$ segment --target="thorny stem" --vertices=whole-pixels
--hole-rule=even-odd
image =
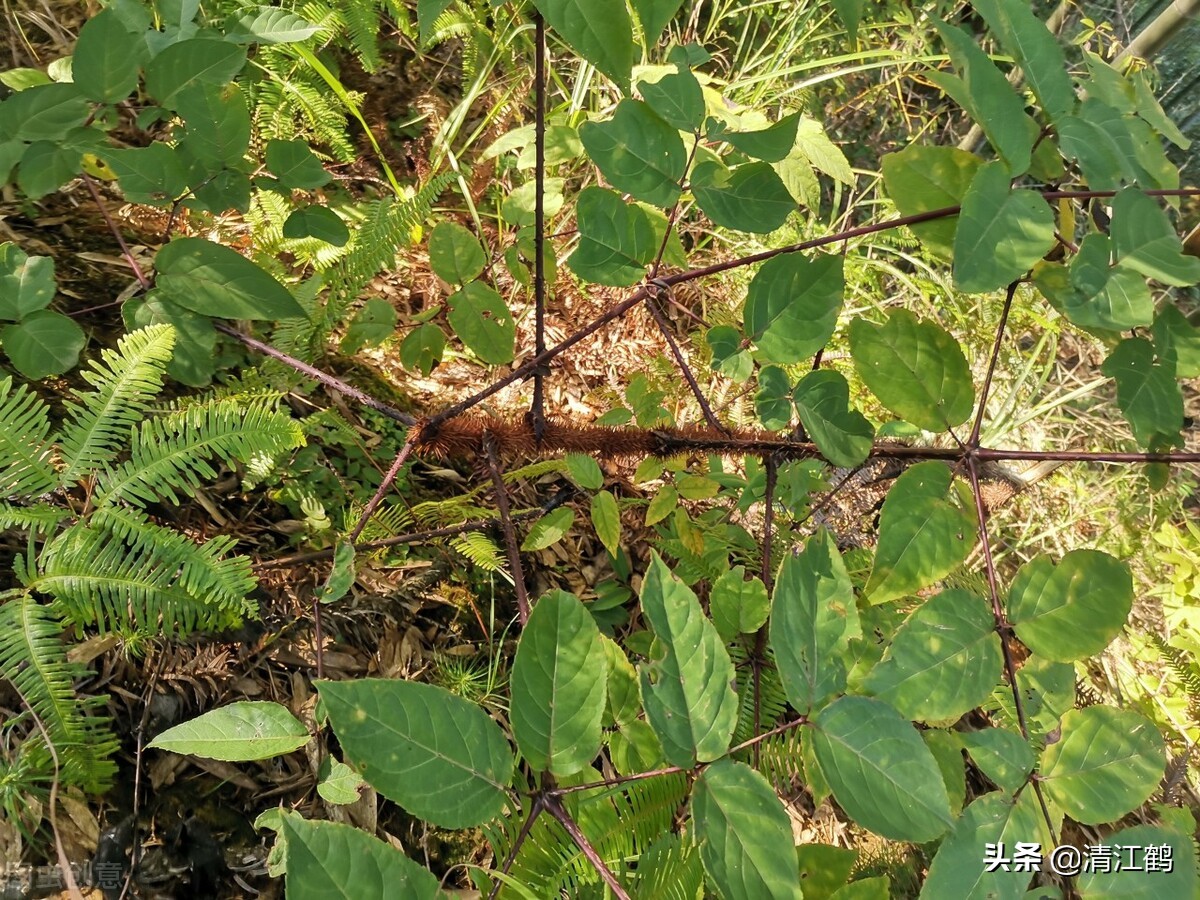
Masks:
[[[539,794],[534,798],[530,813],[523,823],[519,832],[502,865],[501,873],[507,875],[521,846],[528,837],[536,820],[545,807],[544,795]],[[495,900],[504,883],[500,879],[496,879],[496,883],[489,895],[489,900]]]
[[[562,826],[596,870],[618,900],[631,900],[629,895],[574,821],[563,806],[557,794],[546,794],[543,803],[545,808]]]
[[[711,428],[728,433],[728,429],[717,419],[711,407],[678,344],[671,333],[669,324],[653,299],[647,303],[646,307],[655,321],[689,387],[698,403],[705,420]],[[667,288],[667,296],[671,292]]]
[[[536,50],[535,59],[535,230],[534,238],[535,356],[541,356],[546,351],[544,325],[546,291],[544,251],[545,241],[544,177],[545,172],[546,92],[546,24],[540,13],[534,12]],[[531,415],[535,439],[539,444],[545,428],[544,407],[544,381],[546,369],[539,366],[534,372],[533,397]]]
[[[978,409],[967,444],[971,448],[977,448],[987,404],[1000,350],[1008,319],[1019,282],[1015,281],[1008,286],[1000,320],[997,327],[995,339],[990,356],[988,367],[980,394]]]
[[[761,578],[769,597],[773,589],[771,550],[773,538],[774,497],[777,477],[777,464],[774,456],[767,456],[764,460],[766,478],[765,482],[764,499],[765,504],[761,555],[762,561]],[[757,735],[761,727],[761,704],[762,696],[761,687],[762,669],[765,663],[766,643],[768,634],[766,623],[757,630],[752,659],[752,668],[754,699],[754,730]],[[759,745],[754,745],[752,752],[755,767],[759,762]]]
[[[365,507],[353,529],[347,537],[351,543],[356,542],[361,535],[366,525],[381,503],[383,498],[391,487],[401,468],[412,452],[417,442],[418,433],[413,429],[396,456],[376,491]]]
[[[530,608],[520,556],[520,550],[516,537],[507,490],[504,484],[494,441],[490,434],[484,433],[483,445],[487,458],[496,496],[496,503],[499,514],[515,590],[520,624],[524,626],[528,621]]]

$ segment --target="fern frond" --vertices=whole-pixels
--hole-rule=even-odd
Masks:
[[[78,397],[78,402],[67,402],[68,416],[60,437],[60,446],[66,465],[60,477],[62,484],[71,484],[84,475],[109,463],[128,442],[131,431],[161,388],[165,369],[171,359],[175,340],[175,331],[170,325],[153,325],[129,333],[119,340],[116,351],[104,349],[101,357],[80,373],[96,390]]]
[[[51,461],[51,446],[47,439],[50,429],[48,407],[23,384],[14,389],[12,377],[0,378],[0,497],[27,498],[47,493],[57,486],[58,479]]]
[[[697,847],[679,835],[667,834],[656,841],[639,857],[635,874],[636,895],[639,900],[702,900],[705,875]]]
[[[245,558],[224,558],[233,540],[223,536],[198,545],[174,531],[155,525],[133,510],[98,510],[91,523],[73,526],[46,545],[33,572],[19,559],[16,574],[27,588],[52,596],[63,616],[76,624],[97,626],[101,631],[143,635],[186,633],[198,630],[219,630],[237,625],[254,607],[244,596],[253,584]]]
[[[380,24],[380,12],[375,0],[340,0],[339,6],[351,44],[351,48],[358,57],[364,69],[369,73],[377,70],[382,61],[378,45],[378,36]]]
[[[388,538],[403,534],[412,529],[413,517],[405,507],[398,505],[390,505],[386,507],[381,507],[373,514],[364,527],[360,539],[363,543]],[[346,523],[357,522],[364,508],[358,504],[351,504],[345,517]]]
[[[304,444],[304,435],[299,425],[287,416],[274,411],[269,403],[241,404],[234,400],[222,399],[189,406],[166,415],[147,419],[134,434],[129,460],[113,468],[106,468],[99,480],[95,503],[101,507],[122,501],[140,505],[165,500],[175,503],[204,479],[214,479],[218,474],[209,461],[214,457],[227,461],[246,461],[255,456],[273,456]]]
[[[504,570],[504,560],[500,549],[492,539],[479,532],[468,532],[451,538],[450,545],[473,565],[487,572],[503,574],[507,578],[507,574]]]
[[[536,462],[520,468],[505,472],[501,475],[504,481],[511,484],[524,479],[534,479],[550,473],[565,473],[567,469],[565,461],[561,459],[549,459]]]
[[[766,657],[759,670],[757,703],[758,707],[757,726],[755,712],[756,697],[755,682],[749,664],[749,654],[745,644],[737,643],[730,647],[729,652],[738,672],[739,716],[732,743],[740,743],[773,726],[784,716],[788,701],[770,649],[765,650]]]
[[[45,504],[38,504],[28,507],[16,506],[0,500],[0,531],[15,528],[26,529],[37,532],[47,531],[70,514],[68,511]]]
[[[115,773],[115,765],[110,758],[118,747],[105,718],[87,714],[89,708],[103,701],[100,697],[81,702],[73,689],[73,680],[87,671],[69,663],[60,636],[63,626],[50,610],[26,594],[0,606],[0,675],[16,687],[25,702],[41,722],[58,758],[60,784],[80,787],[89,792],[99,792],[106,789]],[[38,735],[31,731],[26,741],[38,741]]]

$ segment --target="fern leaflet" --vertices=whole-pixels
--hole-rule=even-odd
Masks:
[[[52,490],[59,483],[50,458],[50,447],[47,439],[50,429],[48,410],[45,404],[23,384],[14,390],[11,376],[0,380],[0,497],[34,497]]]

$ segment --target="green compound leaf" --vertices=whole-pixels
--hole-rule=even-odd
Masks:
[[[823,255],[811,261],[795,252],[778,256],[763,263],[750,283],[744,307],[745,332],[757,346],[757,355],[764,361],[782,364],[795,363],[813,355],[827,344],[834,331],[843,302],[844,279],[842,257]]]
[[[435,226],[429,238],[430,263],[437,275],[451,284],[465,284],[477,277],[483,272],[487,262],[486,254],[478,239],[466,228],[454,222],[442,221]]]
[[[777,162],[789,155],[795,144],[801,113],[794,113],[761,130],[741,132],[724,132],[719,137],[750,157],[767,162]]]
[[[276,139],[268,141],[266,149],[266,158],[267,166],[285,188],[304,190],[310,190],[324,186],[332,178],[304,140],[285,141]]]
[[[515,331],[515,320],[500,294],[490,287],[480,282],[471,282],[451,296],[448,301],[451,308],[448,318],[449,323],[463,343],[483,362],[494,365],[501,365],[512,361],[514,353]]]
[[[346,223],[337,213],[325,206],[312,205],[293,211],[284,223],[282,232],[284,237],[289,239],[308,238],[315,238],[336,247],[342,247],[349,241],[350,233]]]
[[[982,772],[1002,790],[1014,794],[1026,781],[1036,762],[1034,754],[1028,742],[1015,732],[1000,728],[988,728],[981,731],[962,734],[961,738],[972,759]]]
[[[580,240],[577,248],[568,259],[568,264],[583,279],[600,284],[618,287],[632,285],[643,277],[647,265],[654,259],[659,243],[649,214],[639,206],[627,203],[614,191],[592,186],[579,194],[576,211]]]
[[[882,169],[885,186],[901,215],[910,216],[959,205],[983,160],[969,152],[947,147],[914,145],[883,157]],[[953,216],[909,227],[931,252],[947,260],[952,258],[958,219]]]
[[[839,805],[861,826],[890,839],[923,843],[939,837],[952,825],[946,786],[933,755],[913,725],[887,704],[871,698],[846,696],[839,699],[819,712],[813,720],[812,742],[818,765]]]
[[[1200,259],[1184,254],[1180,240],[1166,214],[1155,200],[1135,188],[1125,188],[1112,201],[1112,235],[1119,266],[1130,269],[1168,285],[1187,286],[1200,282]]]
[[[985,20],[1006,51],[1012,55],[1021,68],[1040,105],[1052,122],[1073,110],[1076,101],[1074,89],[1067,71],[1064,53],[1057,39],[1044,23],[1033,14],[1029,5],[1018,0],[978,0],[971,5]]]
[[[600,632],[591,614],[573,594],[555,590],[538,600],[521,635],[511,673],[511,723],[519,750],[535,771],[548,771],[558,777],[574,775],[592,761],[600,751],[608,665]]]
[[[1061,722],[1062,738],[1046,748],[1039,768],[1046,792],[1072,818],[1083,824],[1100,824],[1117,820],[1146,801],[1157,788],[1165,770],[1165,750],[1162,737],[1153,723],[1138,713],[1105,706],[1093,706],[1067,712]]]
[[[1101,366],[1101,372],[1117,381],[1117,402],[1129,422],[1135,437],[1142,446],[1148,446],[1156,435],[1176,435],[1184,425],[1184,404],[1180,386],[1175,377],[1174,366],[1154,358],[1154,346],[1144,338],[1129,338],[1120,342]]]
[[[1002,667],[1001,647],[991,610],[984,599],[962,589],[950,589],[930,598],[911,615],[896,633],[884,659],[871,670],[863,684],[863,690],[889,703],[910,719],[925,722],[953,720],[983,703],[1000,680]]]
[[[619,507],[616,500],[609,491],[601,491],[593,497],[590,506],[590,517],[597,535],[605,549],[615,558],[620,548],[621,523]]]
[[[286,844],[286,893],[289,900],[315,900],[336,897],[394,897],[406,900],[435,900],[442,896],[437,879],[424,868],[394,847],[352,826],[330,822],[305,820],[293,812],[282,816],[280,834]]]
[[[706,768],[697,781],[692,802],[693,816],[702,862],[712,883],[724,897],[750,897],[774,900],[798,900],[802,897],[790,820],[776,793],[764,776],[743,763],[723,759]]]
[[[918,320],[911,311],[900,309],[889,312],[888,321],[879,327],[863,319],[854,319],[849,326],[850,348],[858,374],[884,406],[913,425],[928,431],[940,432],[965,422],[973,410],[975,396],[969,367],[959,343],[936,323]]]
[[[747,163],[728,170],[720,161],[708,161],[696,167],[691,182],[692,191],[701,210],[717,225],[749,233],[766,234],[782,226],[790,213],[797,208],[796,202],[779,176],[768,162]]]
[[[86,343],[86,337],[80,326],[71,319],[55,311],[42,309],[24,316],[19,323],[0,328],[0,342],[14,367],[28,379],[38,379],[67,372],[77,364],[79,355]]]
[[[613,187],[660,208],[669,208],[680,197],[680,183],[687,167],[687,153],[677,130],[660,118],[643,102],[626,99],[620,102],[612,119],[601,122],[586,122],[579,128],[579,136],[587,152]]]
[[[1049,204],[1034,190],[1011,190],[1009,175],[1003,163],[996,161],[984,165],[977,172],[963,200],[954,247],[953,276],[956,287],[967,292],[985,292],[1000,289],[1022,276],[1054,246],[1054,214]]]
[[[1037,807],[1027,802],[1017,802],[999,793],[990,793],[976,799],[966,809],[938,850],[919,897],[934,900],[952,897],[964,900],[1022,900],[1032,877],[1032,872],[1001,868],[991,871],[982,863],[981,850],[986,844],[1002,843],[1009,848],[1020,842],[1034,841],[1041,832]]]
[[[789,701],[797,711],[805,713],[846,686],[846,670],[843,654],[850,638],[859,631],[857,610],[851,581],[831,535],[823,530],[810,538],[803,552],[785,557],[773,592],[769,636],[779,674]]]
[[[933,21],[946,46],[960,78],[941,72],[926,73],[959,103],[982,128],[990,143],[1007,166],[1009,177],[1015,177],[1026,172],[1030,166],[1033,141],[1038,130],[1026,128],[1029,118],[1024,109],[1024,102],[1004,75],[966,32],[940,20]]]
[[[417,817],[444,828],[469,828],[488,822],[500,813],[507,799],[506,789],[512,777],[514,757],[502,730],[477,706],[437,686],[400,680],[363,679],[351,682],[318,682],[318,688],[334,730],[348,758],[375,789]]]
[[[896,481],[888,493],[879,517],[879,539],[873,567],[864,591],[872,603],[879,604],[916,592],[948,574],[966,559],[977,538],[974,513],[962,504],[953,502],[953,476],[947,464],[937,461],[927,461],[910,466]]]
[[[754,634],[766,621],[771,607],[765,586],[758,577],[745,578],[745,566],[737,566],[723,574],[712,585],[710,596],[710,615],[722,639],[730,642],[739,634]]]
[[[738,699],[731,686],[736,672],[713,624],[705,617],[695,594],[670,571],[654,551],[642,586],[641,599],[643,613],[665,650],[663,657],[639,668],[643,700],[650,724],[661,741],[667,762],[685,767],[719,758],[726,753],[737,721]]]
[[[781,430],[789,427],[792,419],[793,405],[791,394],[792,387],[790,378],[784,370],[777,366],[765,366],[760,370],[758,378],[759,387],[755,395],[755,410],[763,427],[772,430]]]
[[[148,746],[173,752],[226,761],[250,761],[267,759],[289,753],[305,745],[311,739],[307,728],[280,704],[262,701],[245,701],[229,704],[160,733]]]
[[[1100,551],[1075,550],[1066,554],[1057,567],[1049,556],[1039,556],[1022,567],[1013,581],[1007,604],[1007,612],[1019,638],[1036,653],[1053,661],[1070,662],[1100,653],[1121,630],[1131,610],[1133,595],[1132,575],[1126,564]]]
[[[694,133],[699,130],[704,120],[706,108],[702,89],[694,74],[681,63],[677,67],[678,72],[665,74],[656,81],[643,80],[639,84],[638,89],[646,103],[667,123],[680,131]]]
[[[1113,867],[1114,871],[1104,872],[1098,864],[1079,874],[1077,885],[1083,900],[1159,900],[1176,897],[1196,897],[1198,887],[1197,871],[1194,859],[1194,846],[1190,836],[1169,828],[1144,825],[1121,830],[1106,836],[1104,841],[1126,865]],[[1132,867],[1128,865],[1131,852],[1135,854]],[[1150,854],[1154,854],[1156,862],[1152,864]]]
[[[148,55],[149,50],[143,36],[128,30],[115,11],[108,8],[87,21],[80,31],[72,59],[72,75],[74,82],[88,99],[111,104],[124,99],[137,87],[140,67]]]
[[[145,90],[161,104],[172,109],[177,98],[184,90],[199,85],[208,85],[221,87],[230,86],[245,64],[247,50],[227,41],[194,38],[169,45],[150,61],[145,68]]]
[[[0,320],[17,321],[29,314],[47,307],[53,299],[57,290],[54,272],[55,266],[52,257],[38,256],[30,257],[13,242],[0,243]]]
[[[158,271],[157,286],[161,295],[182,307],[215,318],[266,320],[303,317],[304,311],[284,286],[265,271],[230,248],[199,238],[176,238],[160,250],[154,262]]]
[[[612,79],[623,90],[628,91],[634,58],[634,46],[631,20],[624,0],[534,0],[534,4],[552,29],[582,57]]]
[[[814,371],[803,377],[793,392],[793,400],[806,431],[826,459],[835,466],[851,468],[865,461],[873,443],[875,431],[869,421],[859,412],[849,407],[849,382],[839,373],[828,369]]]
[[[633,0],[632,4],[640,22],[645,36],[645,43],[647,50],[651,49],[656,43],[663,30],[672,20],[682,4],[682,0]]]

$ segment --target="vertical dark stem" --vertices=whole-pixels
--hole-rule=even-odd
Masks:
[[[664,338],[679,368],[698,403],[705,420],[711,428],[728,434],[729,430],[717,419],[697,380],[681,350],[671,333],[669,324],[662,312],[657,306],[656,299],[650,299],[646,305]],[[669,296],[671,290],[667,287],[664,292]]]
[[[395,458],[377,490],[364,509],[348,538],[351,543],[356,543],[367,523],[378,507],[395,480],[401,468],[412,452],[421,433],[415,428],[410,431],[408,438]]]
[[[312,605],[315,659],[316,665],[316,676],[319,680],[324,678],[323,659],[323,624],[320,597],[314,597]]]
[[[556,795],[548,795],[545,799],[545,808],[562,826],[596,870],[618,900],[630,900],[630,896],[601,858],[577,824],[570,816]]]
[[[774,456],[769,455],[764,458],[766,480],[764,498],[765,506],[762,545],[762,563],[761,578],[769,596],[773,589],[771,549],[773,540],[773,509],[777,475],[777,463]],[[761,731],[761,709],[762,703],[761,686],[762,668],[765,663],[767,632],[767,625],[762,625],[756,634],[752,662],[752,670],[754,686],[754,732],[757,736]],[[755,766],[758,766],[760,753],[759,744],[754,744],[752,751]]]
[[[544,257],[545,239],[544,183],[545,179],[546,85],[546,25],[541,13],[534,11],[536,52],[535,57],[535,228],[534,242],[535,357],[541,357],[546,350],[544,324],[546,285]],[[534,372],[534,391],[531,418],[535,440],[540,443],[544,432],[544,388],[545,366],[539,366]]]
[[[1014,298],[1019,282],[1015,281],[1008,286],[1000,322],[997,327],[996,336],[990,356],[988,368],[980,394],[979,405],[974,423],[967,443],[972,451],[977,450],[979,446],[979,437],[994,374],[998,361],[998,357]]]
[[[150,290],[151,282],[148,276],[143,272],[125,241],[119,229],[113,221],[100,195],[93,179],[86,173],[81,173],[81,178],[101,213],[106,224],[118,243],[125,259],[132,270],[139,284],[143,290]]]
[[[530,608],[515,530],[512,517],[508,494],[500,471],[498,457],[494,441],[490,434],[485,434],[483,442],[496,495],[496,501],[501,521],[510,568],[514,583],[520,624],[524,626],[528,620]]]
[[[539,795],[533,799],[532,807],[517,836],[512,847],[506,857],[501,869],[501,873],[507,875],[522,845],[529,835],[534,824],[540,814],[546,808],[543,795]],[[503,885],[501,879],[496,879],[495,885],[489,895],[489,900],[495,900]]]

